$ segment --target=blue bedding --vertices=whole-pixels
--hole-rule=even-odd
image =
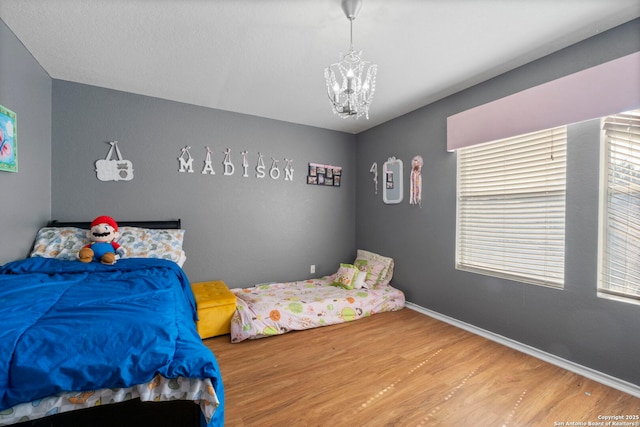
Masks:
[[[62,391],[79,391],[132,386],[151,381],[157,373],[165,377],[211,378],[220,403],[209,426],[223,425],[223,384],[217,361],[209,349],[203,345],[194,324],[196,316],[195,303],[188,279],[181,268],[168,260],[141,258],[121,259],[114,266],[35,257],[9,263],[0,267],[0,411],[20,403],[32,401]]]

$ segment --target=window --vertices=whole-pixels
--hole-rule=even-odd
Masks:
[[[603,186],[600,222],[599,261],[598,289],[600,295],[611,295],[640,300],[640,110],[636,110],[603,118],[603,157],[604,165],[602,169]]]
[[[566,185],[566,125],[556,128],[460,149],[458,153],[456,268],[463,270],[530,283],[562,288],[564,284],[565,199]]]

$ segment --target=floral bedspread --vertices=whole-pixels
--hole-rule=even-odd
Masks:
[[[74,410],[113,403],[139,398],[143,401],[165,401],[178,399],[185,400],[191,400],[199,404],[208,424],[219,402],[210,379],[200,379],[179,377],[170,379],[157,375],[151,382],[131,387],[102,389],[93,391],[75,392],[63,392],[32,402],[23,403],[7,409],[0,412],[0,426],[4,426],[41,418],[47,416]]]
[[[373,287],[349,290],[331,285],[334,280],[334,275],[294,282],[261,284],[248,288],[234,288],[230,290],[237,296],[237,309],[231,321],[231,341],[235,343],[248,339],[255,339],[282,334],[294,330],[301,330],[340,323],[355,320],[381,312],[401,310],[405,304],[405,297],[403,292],[389,285],[377,285]]]

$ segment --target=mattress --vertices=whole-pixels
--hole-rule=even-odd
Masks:
[[[403,309],[405,302],[404,293],[389,284],[378,284],[368,288],[348,289],[332,285],[335,279],[334,275],[294,282],[260,284],[249,288],[234,288],[230,290],[237,296],[237,308],[231,322],[231,342],[236,343],[249,339],[257,339],[286,333],[295,330],[302,330],[352,321],[378,313]]]

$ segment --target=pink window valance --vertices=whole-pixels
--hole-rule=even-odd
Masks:
[[[452,151],[464,147],[591,119],[634,109],[640,108],[640,51],[514,94],[451,116],[447,118],[447,150]]]

